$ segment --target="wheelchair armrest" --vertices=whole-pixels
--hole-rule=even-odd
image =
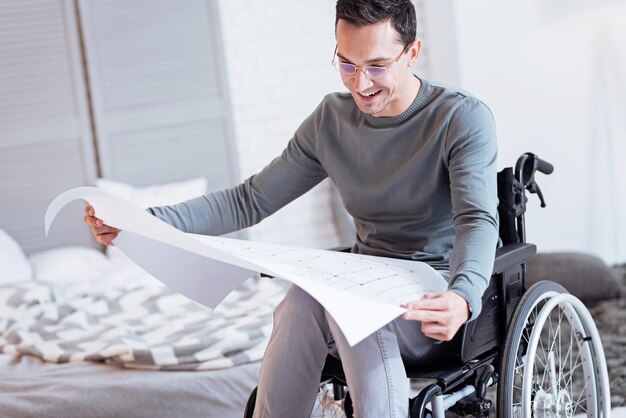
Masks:
[[[518,264],[528,261],[530,258],[536,254],[536,247],[534,244],[524,243],[515,243],[511,244],[508,244],[502,247],[496,249],[496,253],[494,263],[493,274],[498,274],[503,272]]]

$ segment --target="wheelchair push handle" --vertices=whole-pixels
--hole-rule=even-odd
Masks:
[[[535,154],[527,152],[521,155],[516,162],[515,171],[515,177],[526,189],[535,182],[534,177],[536,171],[540,171],[540,172],[548,175],[552,173],[554,169],[553,165],[544,160],[541,159]]]
[[[538,171],[547,175],[551,174],[554,169],[553,165],[544,160],[541,159],[536,155],[532,153],[524,153],[517,161],[515,169],[515,177],[522,187],[529,191],[532,194],[537,194],[541,203],[541,207],[547,207],[541,190],[534,177],[537,170]]]
[[[535,156],[536,158],[536,169],[541,172],[547,175],[551,174],[552,173],[554,169],[553,165],[544,160],[541,159]]]

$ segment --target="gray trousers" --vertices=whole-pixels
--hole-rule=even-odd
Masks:
[[[336,323],[318,302],[297,286],[292,286],[274,313],[274,328],[262,363],[254,415],[255,418],[305,418],[311,415],[320,382],[321,372],[328,354],[338,356],[341,360],[354,406],[354,416],[359,418],[408,417],[409,381],[406,376],[403,361],[418,364],[426,364],[452,357],[458,350],[458,342],[442,343],[424,336],[420,329],[422,323],[398,318],[351,348]]]

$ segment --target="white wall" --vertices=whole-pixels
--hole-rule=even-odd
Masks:
[[[434,35],[439,46],[447,46],[458,53],[433,56],[433,68],[458,67],[446,81],[459,84],[486,101],[493,110],[498,126],[501,167],[511,165],[522,152],[532,151],[555,164],[555,174],[539,179],[549,207],[540,210],[537,200],[532,199],[527,221],[529,240],[536,242],[543,251],[578,250],[601,256],[609,263],[626,261],[626,169],[624,163],[626,153],[626,3],[613,1],[553,0],[549,2],[537,0],[517,0],[512,2],[445,0],[428,0],[427,4],[436,11],[432,26],[439,29]]]
[[[326,93],[343,89],[339,78],[331,63],[334,46],[334,0],[275,0],[259,2],[247,0],[221,0],[220,11],[225,55],[229,81],[242,178],[246,178],[260,170],[281,152],[301,122],[314,110]],[[335,245],[337,241],[328,209],[328,188],[321,185],[250,230],[248,238],[262,241],[322,247]]]

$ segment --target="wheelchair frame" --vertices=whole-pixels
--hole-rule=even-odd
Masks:
[[[569,417],[578,412],[586,412],[588,417],[610,417],[610,391],[604,355],[599,335],[591,317],[584,304],[554,282],[539,282],[526,291],[524,282],[527,262],[536,252],[536,246],[526,242],[524,218],[527,200],[526,191],[539,196],[543,208],[545,203],[541,190],[534,178],[536,170],[549,175],[553,170],[552,166],[531,153],[525,153],[518,159],[514,170],[509,167],[498,173],[499,231],[503,246],[497,249],[490,283],[482,298],[483,305],[481,313],[475,320],[464,325],[460,331],[462,340],[460,354],[454,363],[443,368],[439,364],[428,370],[405,365],[407,377],[435,380],[409,401],[410,418],[444,418],[446,409],[460,416],[488,417],[493,404],[486,396],[487,387],[498,383],[497,418],[538,417]],[[324,394],[340,405],[346,416],[352,417],[352,402],[340,361],[329,355],[322,373],[322,382],[332,383],[332,394]],[[556,368],[557,355],[559,362],[563,359],[560,332],[564,318],[570,325],[570,346],[565,355],[565,362],[569,357],[570,369],[561,364]],[[573,379],[572,362],[577,368],[579,357],[583,375],[585,396],[573,400]],[[543,358],[537,356],[537,350],[546,348],[542,344],[546,328],[552,341]],[[251,417],[256,397],[256,388],[249,397],[244,417]],[[559,348],[555,347],[557,336],[554,327],[558,328]],[[578,353],[574,363],[574,346]],[[555,327],[552,318],[559,317]]]

